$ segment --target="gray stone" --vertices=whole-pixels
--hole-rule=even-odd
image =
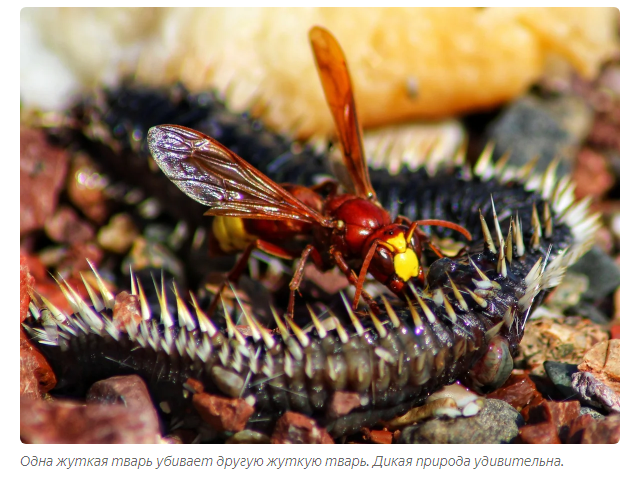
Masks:
[[[508,106],[492,124],[487,132],[487,136],[496,146],[495,150],[497,157],[508,151],[511,151],[510,163],[520,167],[538,155],[537,170],[544,171],[552,159],[559,158],[562,162],[559,168],[560,173],[569,173],[579,147],[589,132],[592,120],[592,111],[582,98],[571,96],[565,96],[552,99],[542,99],[529,95],[519,99]]]
[[[433,419],[414,426],[408,427],[402,430],[398,443],[411,444],[493,444],[510,443],[518,436],[519,428],[524,425],[524,421],[515,408],[501,400],[487,399],[483,408],[477,415],[470,417],[461,417],[454,419]]]
[[[566,398],[576,398],[576,393],[572,386],[572,374],[578,372],[577,365],[551,361],[544,361],[544,368],[548,376],[559,391]]]
[[[599,421],[603,420],[606,416],[591,407],[585,406],[581,406],[580,411],[580,416],[583,415],[588,414],[592,416],[595,419]]]
[[[570,271],[582,274],[588,278],[589,282],[588,288],[583,295],[584,299],[591,301],[599,300],[614,292],[620,283],[620,271],[619,267],[612,258],[598,247],[595,246],[572,266],[568,269]]]

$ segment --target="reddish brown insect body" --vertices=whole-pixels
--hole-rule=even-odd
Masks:
[[[206,214],[215,216],[212,232],[212,253],[244,252],[228,276],[230,280],[235,280],[246,265],[252,251],[256,249],[286,259],[301,257],[290,285],[291,291],[288,313],[292,318],[295,292],[301,283],[305,265],[309,256],[321,270],[327,270],[337,265],[356,289],[353,305],[355,309],[361,296],[375,308],[375,301],[362,289],[367,272],[398,295],[404,295],[409,282],[424,283],[425,276],[421,263],[421,245],[426,236],[417,229],[417,225],[435,225],[455,229],[471,239],[468,230],[453,223],[439,220],[424,220],[413,223],[401,216],[392,222],[389,213],[380,206],[370,181],[363,151],[362,134],[357,116],[348,69],[342,51],[333,36],[324,29],[315,26],[310,32],[310,39],[324,91],[336,125],[345,163],[352,180],[355,194],[336,194],[337,184],[329,182],[309,188],[295,185],[278,185],[218,142],[198,132],[181,126],[163,125],[149,129],[148,142],[153,156],[162,170],[182,191],[201,203],[212,207]]]

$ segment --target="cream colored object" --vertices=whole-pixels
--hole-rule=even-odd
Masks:
[[[328,9],[308,8],[304,9],[64,9],[54,10],[26,9],[21,12],[21,27],[31,27],[30,45],[38,45],[71,70],[78,83],[86,86],[113,80],[123,73],[135,71],[139,81],[162,85],[179,79],[193,89],[215,88],[224,91],[233,109],[244,109],[257,100],[271,107],[263,114],[268,122],[282,130],[294,130],[303,135],[333,132],[332,121],[325,104],[306,35],[311,25],[324,25],[337,37],[347,56],[354,84],[360,117],[366,127],[410,119],[443,117],[496,105],[523,93],[544,71],[546,57],[562,56],[584,76],[595,75],[601,61],[616,51],[618,10],[593,8],[526,8]],[[49,78],[32,59],[44,56],[42,50],[32,54],[21,50],[21,96],[27,106],[33,97],[43,102],[42,88],[48,88],[33,78]]]

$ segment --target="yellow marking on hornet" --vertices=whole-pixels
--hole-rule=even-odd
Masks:
[[[244,227],[243,219],[238,217],[216,216],[213,221],[212,229],[215,237],[222,251],[229,253],[240,251],[245,249],[256,237],[247,233]]]
[[[406,282],[412,277],[417,277],[419,274],[419,262],[415,252],[411,249],[407,249],[405,252],[394,255],[394,268],[395,272],[402,280]]]
[[[407,249],[407,242],[402,232],[392,238],[391,238],[385,242],[394,247],[396,252],[400,254],[400,253],[404,253]]]

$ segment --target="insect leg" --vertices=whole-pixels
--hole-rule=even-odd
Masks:
[[[359,280],[355,273],[346,262],[341,252],[332,247],[331,249],[331,253],[336,263],[340,269],[345,275],[351,284],[356,287],[356,299],[358,290],[364,299],[376,314],[380,314],[380,310],[377,304],[369,294],[362,289],[362,283],[359,284]],[[357,304],[354,299],[354,311],[357,306]]]
[[[309,244],[303,251],[299,262],[289,286],[290,290],[289,304],[288,306],[287,315],[292,319],[293,317],[295,294],[299,287],[303,277],[304,269],[307,259],[311,255],[317,267],[323,270],[323,261],[318,251],[313,244]]]

